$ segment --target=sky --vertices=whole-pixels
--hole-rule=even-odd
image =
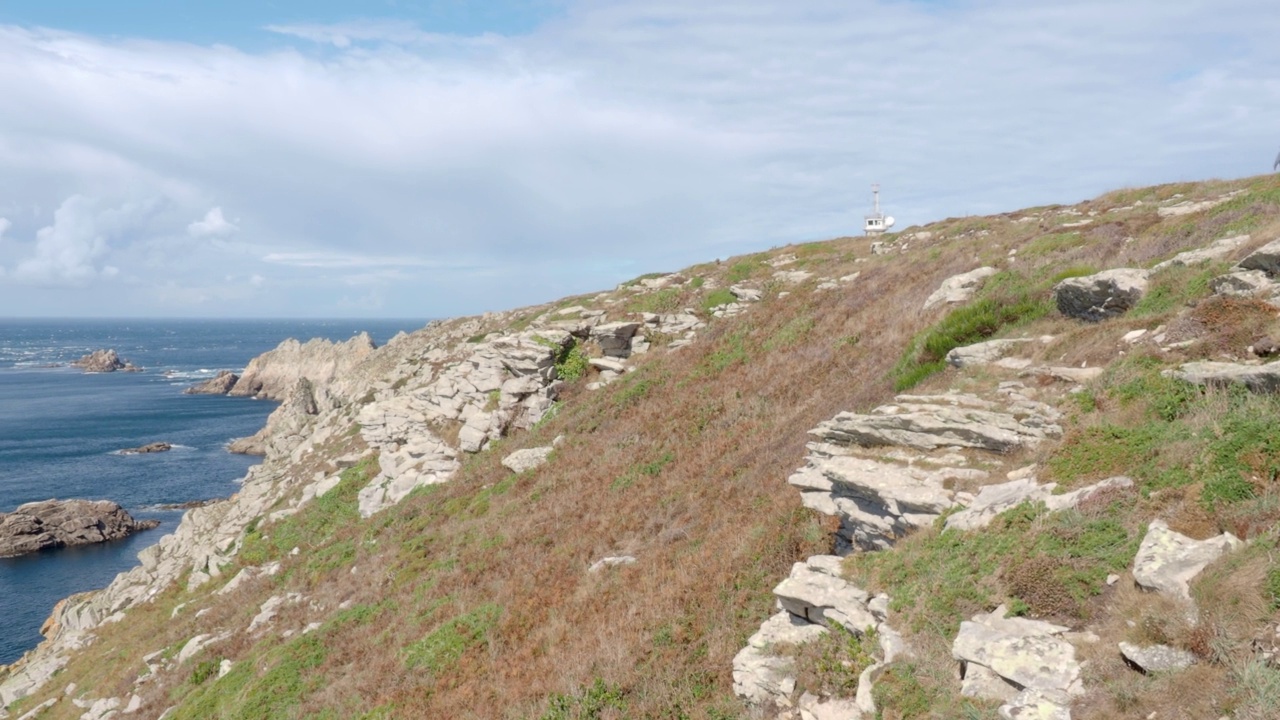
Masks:
[[[627,278],[792,243],[857,234],[878,182],[885,210],[903,227],[959,216],[1078,201],[1121,187],[1269,173],[1280,142],[1280,16],[1271,0],[805,0],[496,0],[207,2],[0,0],[0,317],[439,317],[498,310],[611,287]]]

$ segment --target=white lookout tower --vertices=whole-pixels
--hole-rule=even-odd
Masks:
[[[864,227],[866,236],[879,236],[885,232],[894,225],[895,219],[890,216],[886,216],[881,212],[879,202],[879,193],[880,187],[878,183],[872,185],[874,206],[872,214],[865,216],[865,222]]]

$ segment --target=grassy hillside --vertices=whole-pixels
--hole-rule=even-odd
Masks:
[[[1187,359],[1247,358],[1246,346],[1280,332],[1275,309],[1260,301],[1212,297],[1209,282],[1228,262],[1156,271],[1142,303],[1122,317],[1091,325],[1063,317],[1053,305],[1051,288],[1061,279],[1117,267],[1145,267],[1229,235],[1251,235],[1232,259],[1280,236],[1280,178],[1268,177],[1119,190],[1083,204],[947,220],[887,237],[887,252],[876,255],[865,237],[797,245],[687,268],[659,283],[635,281],[608,292],[478,319],[479,336],[525,327],[552,308],[576,306],[606,310],[612,320],[691,308],[709,324],[686,346],[668,349],[674,337],[649,336],[653,349],[628,361],[635,370],[596,390],[591,370],[566,385],[553,416],[470,457],[450,482],[418,489],[401,503],[363,520],[355,495],[377,469],[375,458],[345,470],[337,488],[293,515],[251,525],[233,568],[193,592],[180,583],[107,626],[43,690],[9,708],[14,717],[75,685],[73,696],[142,698],[136,717],[203,718],[750,718],[731,688],[731,659],[773,609],[772,589],[799,559],[832,551],[835,520],[805,509],[785,478],[803,462],[808,429],[842,411],[867,412],[901,391],[991,393],[1017,373],[946,367],[947,350],[991,337],[1041,338],[1018,352],[1033,363],[1107,369],[1079,391],[1043,375],[1020,379],[1065,414],[1063,440],[984,461],[993,478],[1033,462],[1065,491],[1118,473],[1133,476],[1136,486],[1065,514],[1021,506],[981,532],[923,530],[887,551],[851,556],[845,572],[860,585],[892,596],[891,618],[915,650],[914,659],[892,666],[877,688],[882,717],[995,717],[994,706],[960,698],[948,647],[961,620],[1002,603],[1098,636],[1085,643],[1087,695],[1074,707],[1077,718],[1276,717],[1280,710],[1280,673],[1255,655],[1256,640],[1274,642],[1280,587],[1275,522],[1280,516],[1280,400],[1233,390],[1202,390],[1160,374]],[[1208,568],[1193,589],[1203,613],[1195,624],[1125,578],[1147,523],[1157,516],[1194,538],[1229,530],[1252,544]],[[1175,676],[1146,676],[1127,667],[1113,649],[1123,639],[1167,642],[1194,652],[1200,662]],[[808,651],[802,681],[840,689],[856,642]],[[968,303],[920,309],[944,279],[983,265],[999,270]],[[362,447],[355,426],[297,464],[300,478]],[[547,464],[517,476],[499,463],[512,450],[549,444],[563,436]],[[760,289],[763,297],[732,317],[713,317],[732,283]],[[267,632],[245,632],[267,598],[289,594]],[[273,562],[282,570],[217,594],[238,570]],[[1233,194],[1222,203],[1186,214],[1161,216],[1158,207]],[[173,660],[190,638],[232,633],[181,664]],[[633,555],[638,562],[595,574],[586,569],[603,556]],[[1131,330],[1162,328],[1164,343],[1121,340]],[[75,718],[85,710],[60,700],[40,717]]]

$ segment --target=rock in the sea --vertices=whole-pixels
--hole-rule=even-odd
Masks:
[[[1065,279],[1056,285],[1054,291],[1056,304],[1060,312],[1069,317],[1095,322],[1122,314],[1134,306],[1147,291],[1149,271],[1143,269],[1119,268],[1088,276]]]
[[[226,449],[229,453],[259,456],[264,456],[266,453],[265,442],[256,435],[237,439],[227,444]]]
[[[118,452],[123,455],[146,454],[165,452],[172,449],[172,444],[165,442],[159,441],[146,444],[138,447],[123,449]]]
[[[185,394],[227,395],[239,380],[239,376],[228,370],[222,370],[215,377],[193,385],[183,390]]]
[[[130,362],[122,360],[115,349],[100,349],[92,352],[71,363],[75,367],[82,368],[85,372],[98,373],[119,371],[134,372],[141,370]]]
[[[159,525],[158,520],[136,521],[114,501],[48,500],[24,504],[11,513],[0,513],[0,557],[14,556],[49,548],[90,544],[122,538],[136,531],[151,529]]]
[[[1119,648],[1124,658],[1146,674],[1174,671],[1184,669],[1195,662],[1195,656],[1190,652],[1165,645],[1140,646],[1125,642],[1120,642]]]

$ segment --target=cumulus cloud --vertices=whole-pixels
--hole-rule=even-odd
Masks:
[[[0,263],[11,269],[0,298],[24,261],[27,281],[92,283],[109,263],[135,294],[119,301],[145,314],[162,298],[221,303],[219,312],[340,313],[331,295],[332,270],[398,268],[379,276],[386,310],[420,316],[498,308],[601,287],[632,275],[789,242],[856,231],[874,181],[901,224],[1080,198],[1119,186],[1267,171],[1276,146],[1280,19],[1268,0],[1081,2],[1051,5],[1002,0],[956,3],[825,0],[790,5],[768,0],[621,0],[609,3],[569,2],[563,16],[525,35],[464,38],[434,35],[400,22],[272,26],[285,47],[251,51],[0,26],[0,195],[15,226],[0,247]],[[123,197],[159,198],[154,213],[122,235],[45,213],[20,218],[7,208],[52,207],[74,195],[102,210]],[[270,276],[254,297],[217,290],[224,277]],[[202,292],[175,293],[167,281]]]
[[[187,233],[194,238],[223,238],[231,235],[239,231],[239,227],[225,219],[221,207],[214,207],[208,211],[202,220],[194,221],[187,226]]]
[[[77,195],[65,199],[54,213],[52,224],[37,231],[32,252],[18,262],[9,277],[16,282],[43,285],[73,286],[82,285],[97,277],[112,277],[118,274],[118,268],[109,265],[101,266],[99,262],[108,251],[108,242],[112,237],[129,228],[139,213],[139,208],[131,205],[114,208],[103,208],[92,199]]]

